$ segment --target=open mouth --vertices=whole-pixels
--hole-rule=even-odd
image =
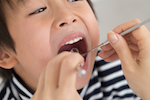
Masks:
[[[59,49],[58,54],[64,51],[70,51],[74,48],[76,49],[72,51],[75,52],[77,52],[81,54],[85,53],[86,51],[87,53],[87,45],[85,39],[81,37],[78,37],[73,40],[71,40],[67,42]],[[86,60],[86,57],[83,58]]]

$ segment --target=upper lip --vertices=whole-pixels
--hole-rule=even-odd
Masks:
[[[83,40],[84,38],[86,42],[86,39],[85,35],[83,33],[79,32],[75,32],[70,34],[69,34],[63,38],[58,47],[58,50],[57,51],[59,51],[59,49],[69,41],[73,40],[79,37],[82,37]],[[88,43],[86,43],[86,44],[87,44]]]

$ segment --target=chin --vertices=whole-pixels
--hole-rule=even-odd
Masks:
[[[87,74],[86,75],[81,77],[77,75],[77,79],[76,88],[78,90],[82,88],[89,82],[90,78],[91,75]]]
[[[96,55],[97,51],[95,51],[87,55],[86,59],[85,64],[83,67],[84,70],[86,70],[86,74],[83,76],[79,76],[77,72],[77,75],[76,88],[78,90],[84,87],[89,81],[90,80],[94,65]]]

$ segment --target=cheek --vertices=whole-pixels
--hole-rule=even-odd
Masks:
[[[88,8],[84,11],[84,15],[82,12],[81,17],[84,23],[88,30],[90,38],[92,43],[92,47],[94,47],[98,45],[99,43],[99,37],[100,33],[99,35],[99,29],[97,21],[95,16],[92,10],[90,9],[92,8]]]
[[[29,55],[33,55],[34,58],[34,56],[37,57],[39,55],[45,55],[50,52],[50,46],[49,42],[50,34],[50,30],[49,26],[44,23],[44,20],[43,23],[35,23],[28,21],[24,22],[23,22],[22,26],[19,29],[19,33],[16,34],[16,38],[15,38],[18,49],[18,50],[23,51],[27,53],[29,53]]]
[[[99,37],[100,33],[99,35],[99,29],[97,21],[94,15],[90,17],[92,18],[91,19],[87,21],[89,32],[90,36],[92,40],[92,43],[94,47],[98,45],[99,43]]]
[[[21,40],[18,40],[16,44],[19,44],[17,45],[16,45],[17,53],[21,55],[21,57],[25,58],[23,59],[29,59],[26,61],[38,61],[34,63],[36,63],[43,62],[41,61],[45,60],[45,56],[47,59],[48,55],[50,58],[50,52],[49,39],[49,35],[45,34],[46,33],[40,34],[36,33],[35,35],[31,34],[33,35],[29,35],[23,36],[25,37]]]
[[[19,62],[25,62],[22,64],[28,63],[28,66],[32,67],[33,66],[45,66],[45,64],[50,58],[50,53],[49,40],[47,40],[47,39],[43,37],[43,38],[42,40],[42,36],[41,39],[34,38],[34,39],[26,41],[27,40],[22,40],[20,43],[20,44],[16,45],[17,52],[17,56],[20,57],[17,59],[21,61]],[[23,45],[20,45],[21,43]]]
[[[27,26],[23,28],[17,32],[13,33],[16,35],[12,38],[15,40],[17,54],[16,58],[17,58],[21,67],[25,70],[27,70],[24,72],[29,72],[31,75],[34,71],[34,78],[38,76],[37,74],[41,74],[40,73],[42,69],[42,68],[46,66],[48,61],[51,59],[51,56],[49,40],[49,34],[50,34],[48,29],[42,28],[42,27],[38,29],[39,28],[33,27],[31,29],[31,24],[30,26],[26,25]]]
[[[92,48],[96,47],[99,43],[99,37],[100,37],[98,25],[96,23],[93,25],[91,25],[91,30],[88,32],[90,32],[91,42],[92,40],[92,45],[93,47]]]
[[[50,54],[49,43],[44,43],[47,41],[39,42],[41,43],[36,42],[38,43],[33,43],[29,41],[28,41],[29,43],[25,45],[20,47],[21,46],[18,46],[17,51],[17,58],[19,62],[20,68],[21,66],[25,73],[27,74],[33,78],[33,79],[38,80],[39,77],[41,73],[43,68],[46,67],[46,66],[48,62],[51,58],[50,57],[51,55]]]

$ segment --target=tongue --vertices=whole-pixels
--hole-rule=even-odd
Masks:
[[[74,48],[77,48],[80,54],[80,51],[76,45],[74,44],[70,45],[65,45],[61,47],[58,53],[60,53],[64,51],[70,51]]]

